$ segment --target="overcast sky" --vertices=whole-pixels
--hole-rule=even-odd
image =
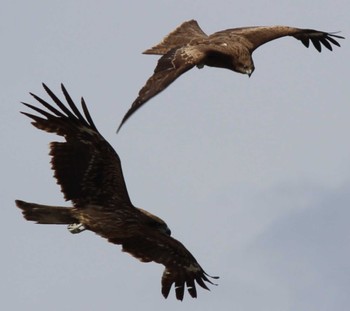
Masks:
[[[162,310],[210,310],[311,311],[347,310],[350,302],[350,225],[350,141],[349,39],[340,41],[342,47],[319,53],[312,47],[308,49],[292,38],[284,38],[265,45],[254,53],[255,71],[251,78],[228,70],[209,68],[191,70],[134,114],[116,136],[117,126],[156,65],[157,56],[141,55],[142,51],[154,45],[185,20],[196,19],[206,33],[242,26],[278,24],[338,32],[350,38],[349,1],[278,1],[219,1],[153,1],[5,1],[0,9],[1,67],[0,75],[1,184],[2,220],[0,242],[2,246],[0,292],[0,309],[5,310]],[[44,82],[61,97],[59,84],[63,82],[76,102],[83,95],[100,131],[119,153],[131,199],[135,205],[150,211],[166,221],[174,237],[182,241],[209,274],[220,276],[217,287],[211,287],[211,292],[198,289],[198,299],[191,299],[187,293],[183,302],[176,301],[174,291],[166,301],[159,292],[163,266],[154,263],[144,264],[89,231],[73,236],[62,226],[44,226],[25,221],[14,203],[15,199],[57,205],[66,204],[49,166],[48,143],[57,137],[38,131],[19,111],[25,109],[19,101],[32,102],[29,91],[48,99],[40,83]]]

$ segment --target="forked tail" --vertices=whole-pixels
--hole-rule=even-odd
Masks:
[[[72,208],[58,206],[54,206],[42,205],[34,203],[30,203],[19,200],[16,200],[15,203],[22,211],[24,218],[30,221],[34,221],[40,224],[64,224],[66,225],[79,222],[72,214]]]

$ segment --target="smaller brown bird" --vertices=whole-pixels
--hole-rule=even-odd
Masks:
[[[250,76],[255,69],[252,54],[256,48],[270,41],[286,36],[291,36],[299,40],[307,47],[309,47],[310,40],[320,53],[322,45],[332,51],[332,44],[339,46],[341,45],[333,38],[344,39],[344,37],[331,33],[310,29],[303,29],[286,26],[258,26],[237,28],[229,29],[217,32],[209,36],[204,33],[195,20],[191,20],[185,22],[178,27],[164,38],[159,44],[143,52],[143,54],[150,54],[163,55],[159,60],[153,74],[147,81],[145,85],[140,91],[137,98],[123,118],[117,132],[131,115],[150,99],[162,91],[181,75],[195,66],[202,69],[204,65],[212,67],[224,68]]]
[[[73,233],[78,233],[86,229],[96,233],[112,243],[122,245],[122,250],[129,253],[143,262],[154,262],[165,265],[165,269],[162,278],[162,294],[166,299],[174,283],[176,298],[182,301],[186,287],[193,299],[197,297],[196,283],[205,289],[209,290],[205,282],[213,284],[209,278],[218,278],[209,276],[201,267],[191,253],[177,240],[171,237],[169,228],[163,220],[142,209],[134,207],[129,197],[123,175],[119,156],[98,131],[91,117],[83,98],[81,100],[84,117],[80,112],[63,85],[61,87],[69,108],[65,106],[47,86],[43,84],[46,91],[57,107],[51,105],[36,95],[31,94],[46,110],[30,104],[22,103],[41,115],[39,116],[25,112],[21,112],[33,120],[32,124],[39,129],[47,132],[54,133],[64,137],[65,142],[51,142],[50,147],[51,162],[55,177],[60,186],[66,200],[72,201],[74,207],[50,206],[16,200],[16,205],[21,209],[24,216],[27,220],[34,221],[40,224],[47,224],[68,225],[68,229]]]

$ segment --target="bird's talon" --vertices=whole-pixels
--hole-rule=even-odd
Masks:
[[[85,230],[86,230],[86,229],[83,224],[79,223],[72,223],[74,224],[69,224],[67,227],[67,228],[72,234],[76,234],[81,232]]]

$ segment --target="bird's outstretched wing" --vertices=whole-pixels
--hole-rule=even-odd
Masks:
[[[57,182],[61,187],[63,193],[66,200],[71,200],[76,207],[83,206],[87,204],[97,204],[106,208],[110,207],[117,208],[133,207],[129,197],[123,175],[119,156],[98,131],[90,115],[83,98],[81,100],[81,105],[83,110],[83,114],[81,114],[63,85],[61,85],[62,91],[68,106],[64,104],[45,84],[42,85],[55,104],[51,105],[39,97],[31,93],[31,94],[46,110],[30,104],[24,103],[23,104],[40,114],[40,116],[31,114],[26,112],[21,112],[33,120],[32,124],[39,129],[49,132],[57,134],[64,137],[65,142],[52,142],[50,145],[50,154],[52,158],[51,162]]]
[[[312,29],[303,29],[286,26],[254,26],[252,27],[244,27],[224,30],[215,33],[209,36],[209,39],[220,38],[226,38],[226,40],[237,40],[237,37],[243,37],[250,51],[252,52],[260,46],[270,41],[287,36],[292,36],[302,42],[307,47],[309,47],[310,40],[318,51],[321,52],[323,46],[332,51],[332,45],[341,46],[335,38],[339,39],[343,39],[345,38],[334,33],[325,32]]]
[[[206,52],[199,47],[194,47],[190,45],[178,48],[173,48],[160,58],[152,76],[147,81],[144,87],[140,91],[137,98],[123,118],[121,123],[118,128],[118,131],[131,115],[150,99],[158,94],[162,91],[181,75],[200,63],[204,58]]]
[[[184,245],[177,240],[169,236],[158,231],[148,231],[122,242],[123,250],[129,253],[143,262],[148,262],[153,261],[164,265],[165,269],[162,278],[162,295],[167,298],[173,284],[175,288],[176,298],[181,301],[184,296],[184,292],[186,287],[191,297],[196,298],[197,296],[196,283],[205,289],[209,290],[205,282],[214,284],[209,278],[219,278],[209,276],[201,267],[191,253],[186,249]],[[109,238],[111,243],[119,242]]]

